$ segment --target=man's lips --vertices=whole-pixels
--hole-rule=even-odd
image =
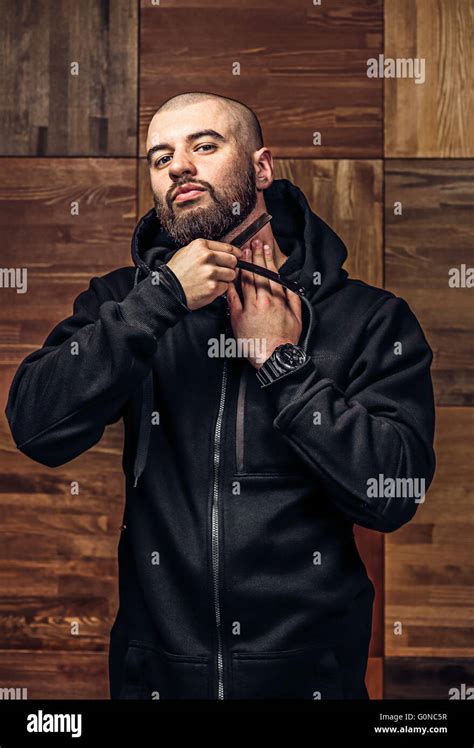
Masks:
[[[194,199],[206,191],[204,188],[195,187],[197,188],[187,189],[186,191],[180,192],[174,197],[174,202],[185,202],[183,201]]]

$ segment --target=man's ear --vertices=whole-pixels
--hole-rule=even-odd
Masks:
[[[274,179],[274,172],[272,155],[269,149],[264,147],[255,154],[257,163],[256,166],[257,177],[256,175],[257,188],[261,190],[266,189],[271,185]]]

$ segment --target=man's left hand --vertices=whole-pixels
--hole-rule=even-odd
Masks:
[[[257,370],[268,359],[277,346],[284,343],[298,344],[302,330],[302,322],[301,301],[298,295],[273,281],[240,268],[240,273],[243,302],[242,304],[234,282],[229,283],[227,297],[233,333],[236,339],[249,339],[255,344],[250,346],[248,360]],[[242,259],[277,272],[272,247],[255,238],[243,248]]]

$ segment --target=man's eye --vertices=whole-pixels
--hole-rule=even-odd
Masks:
[[[164,158],[172,158],[169,156],[163,156],[155,161],[154,164],[155,167],[159,167],[161,164]]]
[[[163,160],[167,158],[173,158],[169,155],[164,155],[156,160],[153,165],[157,168],[163,165]],[[202,148],[209,149],[216,149],[216,145],[214,144],[203,144],[199,146],[198,146],[196,150],[198,150]],[[206,152],[208,152],[207,149]]]

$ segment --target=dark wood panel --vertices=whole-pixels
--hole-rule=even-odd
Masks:
[[[50,330],[60,321],[71,314],[74,297],[89,285],[89,279],[130,263],[130,239],[136,220],[136,160],[100,159],[31,159],[9,158],[0,160],[0,223],[2,234],[9,237],[2,256],[4,267],[28,268],[28,293],[18,294],[14,288],[4,288],[1,296],[0,395],[2,406],[0,422],[1,446],[0,454],[2,541],[0,548],[0,639],[13,648],[37,650],[105,650],[118,602],[116,557],[124,500],[123,476],[121,468],[123,437],[121,423],[108,428],[100,443],[84,455],[54,471],[33,462],[16,450],[3,412],[15,368],[28,353],[39,347]],[[71,497],[71,481],[79,481],[80,495]],[[71,215],[71,201],[79,202],[79,215]],[[71,633],[71,624],[79,624],[79,636]]]
[[[137,145],[137,80],[138,6],[136,0],[116,0],[109,2],[94,0],[43,0],[39,2],[15,2],[0,0],[3,35],[0,51],[2,102],[0,109],[0,155],[94,155],[135,156]],[[79,63],[79,75],[71,75],[72,63]]]
[[[107,654],[103,652],[65,652],[0,650],[2,687],[26,688],[27,699],[109,699],[108,670]]]
[[[450,660],[457,657],[474,657],[474,596],[473,592],[474,564],[472,549],[472,539],[474,535],[474,476],[472,454],[474,430],[474,408],[438,408],[436,441],[437,467],[434,481],[412,521],[385,538],[385,654],[389,657],[442,657]]]
[[[382,151],[382,80],[367,78],[367,59],[382,52],[382,0],[337,0],[317,6],[303,0],[279,4],[249,0],[221,3],[169,0],[164,7],[142,2],[140,29],[140,153],[144,156],[144,144],[149,123],[158,106],[171,96],[188,91],[203,90],[236,98],[252,108],[260,119],[266,143],[277,157],[378,157]],[[321,132],[322,146],[313,146],[313,134]],[[240,75],[233,74],[234,63],[240,63]]]
[[[389,0],[385,5],[385,58],[425,59],[425,83],[416,84],[414,78],[386,78],[384,87],[385,109],[385,154],[390,157],[474,157],[474,109],[473,84],[474,60],[472,39],[474,31],[474,6],[471,0]]]
[[[3,363],[16,363],[41,343],[54,325],[72,312],[72,302],[79,292],[88,287],[90,278],[95,275],[102,275],[118,267],[131,264],[130,241],[136,219],[136,166],[134,160],[108,159],[31,159],[9,158],[0,160],[0,233],[9,240],[2,246],[2,266],[8,268],[27,268],[27,293],[17,293],[15,288],[4,288],[0,297],[1,332],[0,359]],[[79,215],[71,215],[72,202],[79,203]]]
[[[53,470],[33,462],[19,452],[13,443],[2,407],[0,423],[0,520],[2,528],[2,541],[0,545],[0,640],[13,649],[32,650],[106,650],[110,630],[118,605],[117,554],[125,497],[124,479],[121,467],[123,428],[121,422],[108,427],[99,444],[73,461]],[[0,374],[1,393],[5,396],[14,371],[9,367],[2,367]],[[80,494],[71,496],[71,484],[77,480]]]
[[[435,699],[448,700],[456,698],[466,699],[466,689],[471,688],[474,681],[474,660],[454,658],[447,659],[425,658],[405,658],[387,657],[384,663],[384,698],[398,700]]]
[[[385,162],[385,220],[386,234],[385,269],[386,287],[407,300],[419,319],[434,353],[433,372],[437,403],[443,405],[472,405],[474,401],[474,350],[472,344],[474,313],[471,287],[449,287],[451,268],[474,267],[474,160],[396,160]],[[402,215],[394,215],[394,203],[402,203]]]

